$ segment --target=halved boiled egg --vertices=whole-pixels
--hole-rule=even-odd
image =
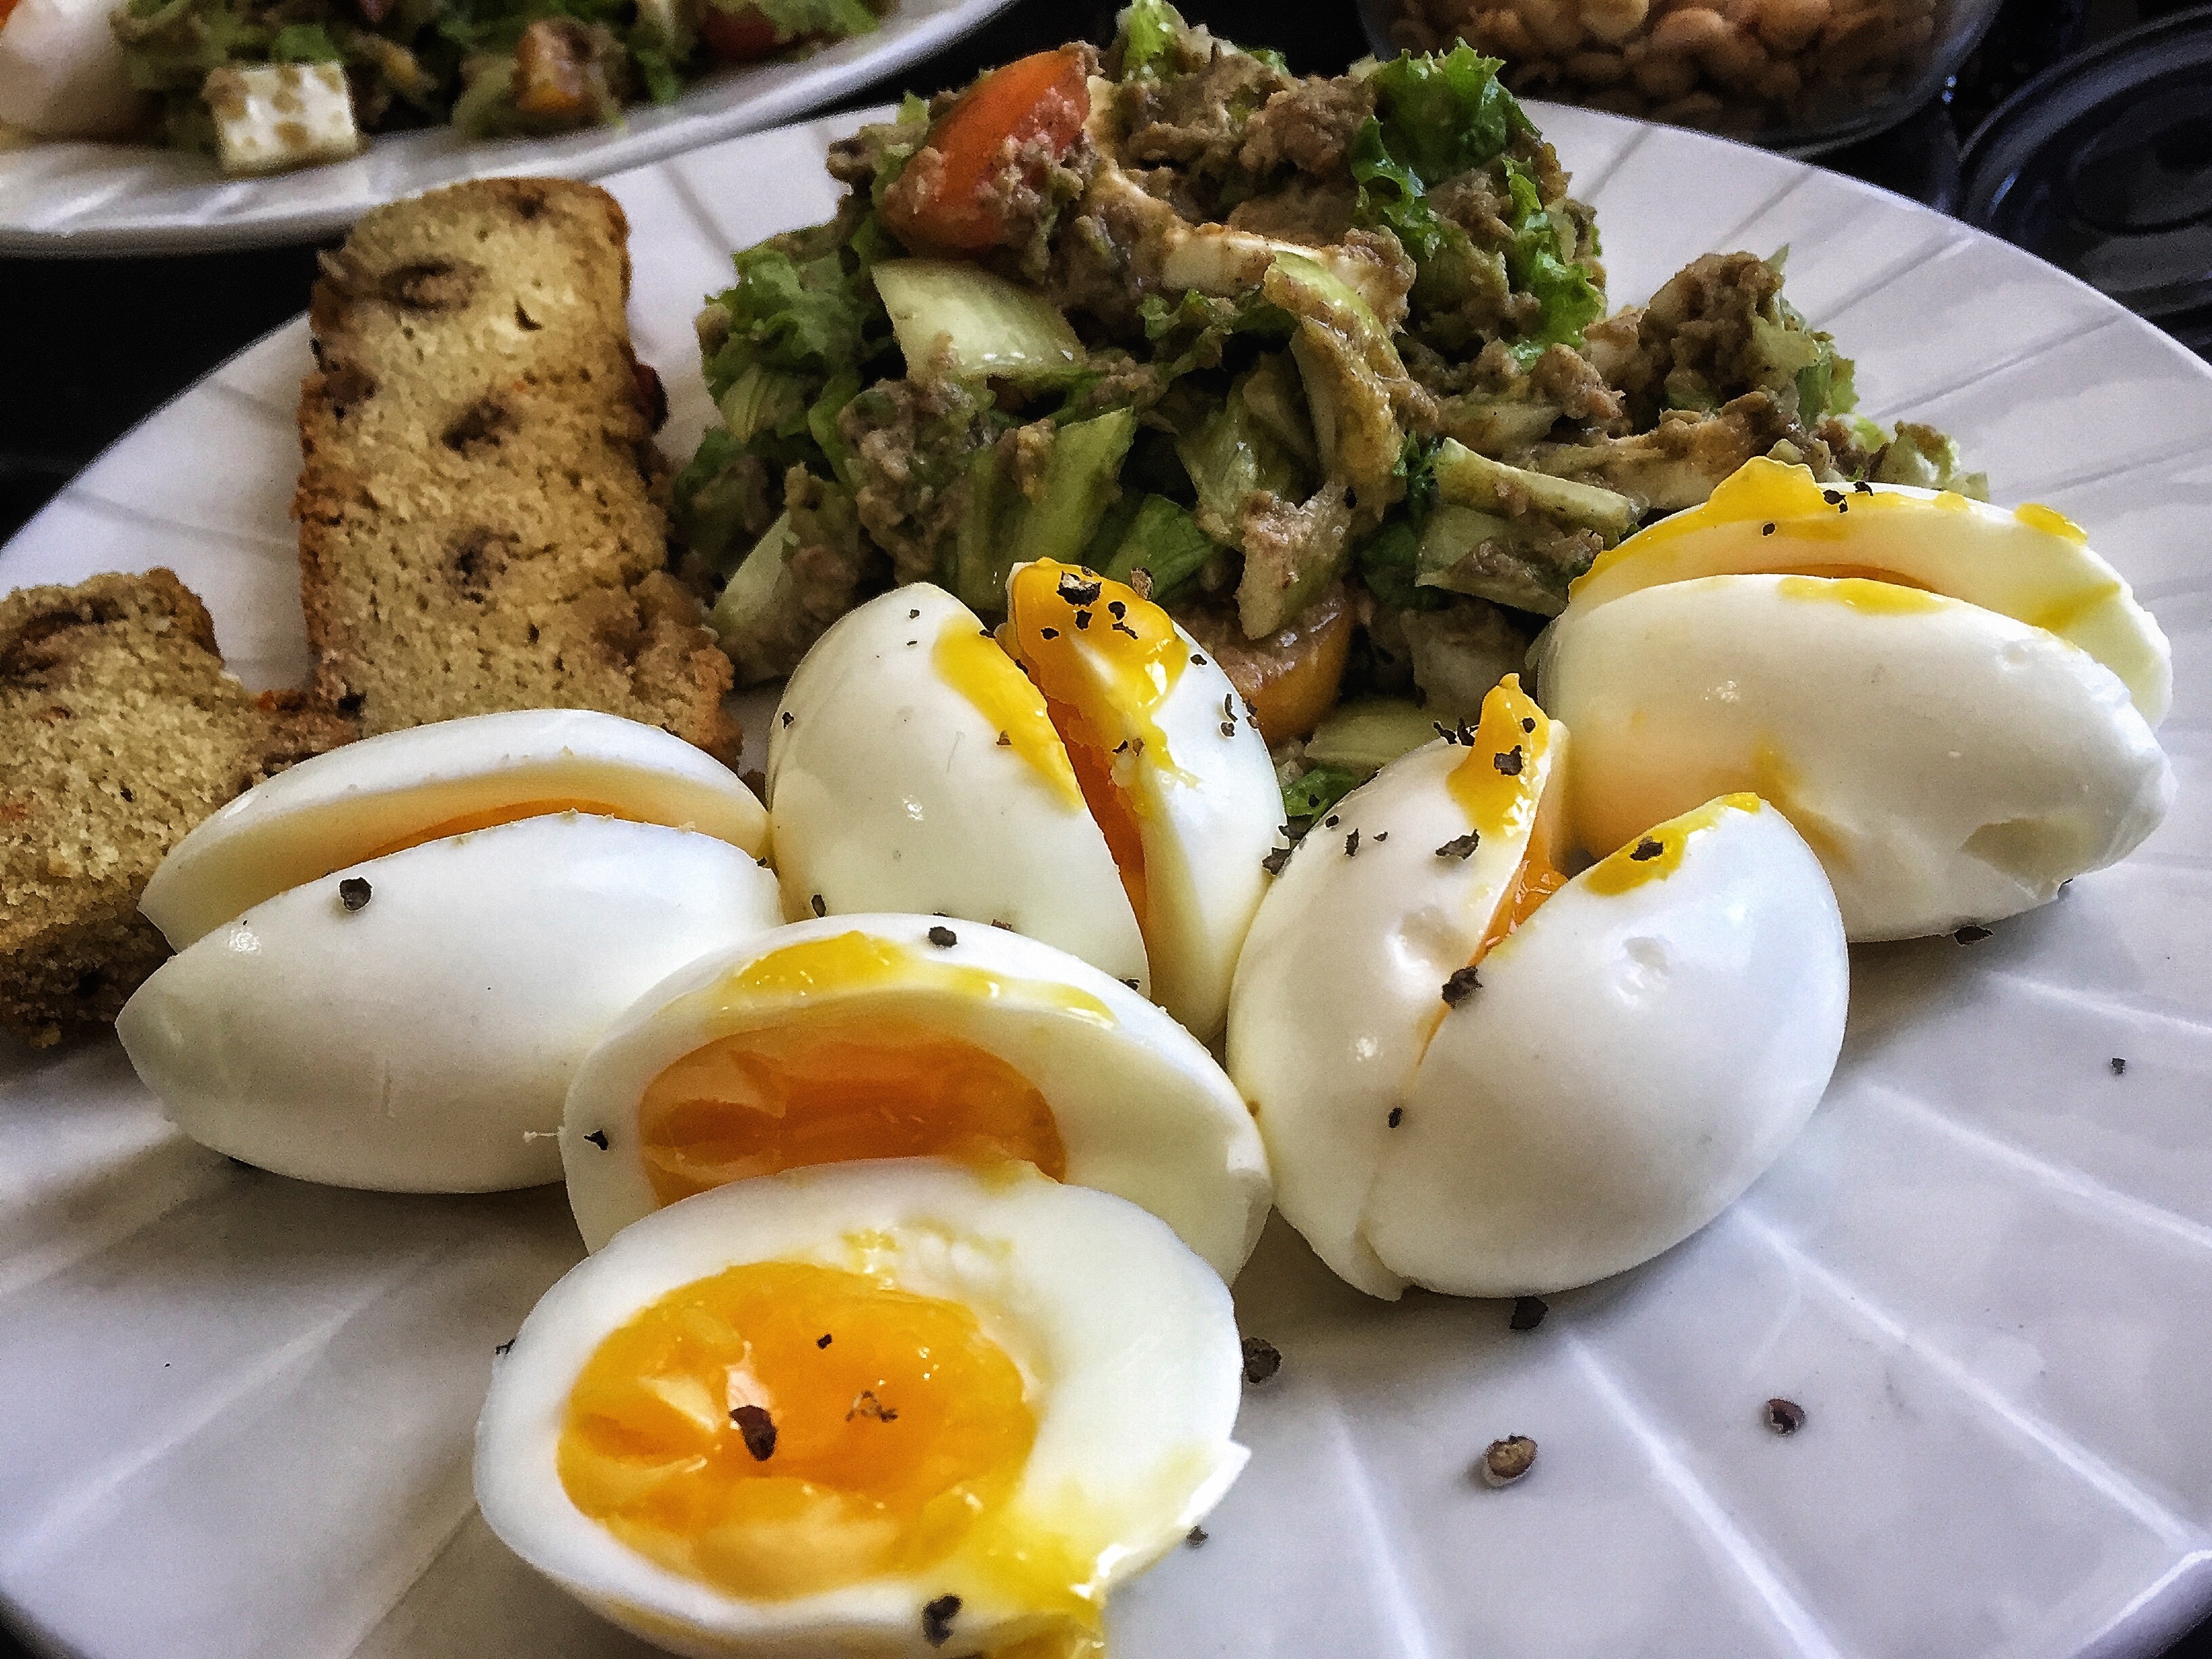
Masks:
[[[2170,648],[2156,624],[2074,526],[2046,508],[2002,509],[1904,486],[1819,487],[1806,471],[1762,459],[1748,463],[1701,507],[1671,517],[1600,556],[1534,651],[1540,695],[1578,739],[1571,816],[1578,838],[1596,851],[1620,847],[1650,823],[1729,791],[1755,791],[1785,812],[1823,860],[1854,940],[1918,936],[2004,917],[2050,900],[2066,879],[2121,859],[2157,826],[2172,798],[2172,772],[2151,732],[2171,698]]]
[[[276,894],[361,862],[442,837],[530,817],[572,811],[700,831],[757,857],[768,849],[766,811],[736,775],[692,745],[661,729],[592,710],[538,709],[488,714],[441,722],[365,738],[302,763],[258,785],[198,824],[165,859],[146,887],[140,907],[179,950]]]
[[[1254,1103],[1285,1215],[1336,1273],[1370,1294],[1394,1297],[1409,1283],[1472,1296],[1534,1293],[1585,1283],[1646,1261],[1709,1221],[1778,1154],[1819,1102],[1840,1047],[1848,984],[1842,926],[1820,866],[1783,817],[1747,795],[1719,801],[1643,832],[1625,849],[1568,880],[1559,872],[1557,838],[1565,780],[1586,756],[1508,679],[1489,695],[1471,740],[1433,744],[1390,763],[1307,836],[1261,909],[1238,973],[1228,1028],[1231,1073]]]
[[[897,590],[853,611],[826,633],[793,676],[771,731],[769,792],[788,915],[901,909],[1001,922],[1081,956],[1115,978],[1138,985],[1202,1038],[1218,1033],[1237,952],[1264,888],[1262,866],[1282,811],[1268,750],[1224,672],[1164,611],[1126,586],[1048,560],[1018,567],[1009,582],[1009,622],[994,637],[963,605],[926,584]]]
[[[1241,1354],[1230,1299],[1218,1278],[1153,1217],[1114,1196],[1054,1182],[1018,1164],[980,1172],[915,1159],[795,1170],[716,1189],[647,1218],[574,1269],[542,1298],[496,1367],[477,1432],[476,1490],[486,1522],[525,1560],[610,1620],[663,1646],[690,1655],[1066,1656],[1097,1652],[1107,1594],[1181,1540],[1232,1482],[1247,1454],[1230,1439],[1239,1403]]]
[[[149,114],[150,100],[133,86],[111,18],[116,9],[109,0],[15,0],[0,7],[0,122],[49,138],[112,138],[128,136]]]
[[[1233,1276],[1254,1245],[1273,1197],[1266,1154],[1244,1102],[1206,1049],[1163,1012],[1099,970],[1048,945],[988,925],[928,916],[872,915],[798,923],[701,959],[652,991],[608,1031],[576,1073],[560,1140],[574,1207],[587,1246],[596,1249],[638,1218],[702,1190],[790,1168],[850,1160],[935,1155],[975,1164],[1024,1160],[1054,1178],[1114,1193],[1158,1215],[1225,1279]]]
[[[605,1026],[648,988],[693,957],[779,921],[775,878],[740,848],[705,834],[566,811],[426,842],[351,866],[261,901],[171,957],[130,999],[116,1024],[133,1065],[186,1134],[216,1150],[276,1173],[336,1185],[403,1191],[487,1191],[552,1182],[562,1175],[556,1134],[572,1072]]]

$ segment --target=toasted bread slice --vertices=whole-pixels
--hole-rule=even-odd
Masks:
[[[374,733],[458,716],[536,707],[588,708],[662,726],[726,760],[735,760],[739,732],[721,707],[732,671],[703,623],[697,597],[667,572],[666,524],[652,488],[660,463],[651,443],[648,407],[659,388],[632,356],[624,314],[629,274],[624,217],[614,199],[595,187],[558,180],[488,179],[372,211],[325,265],[310,310],[319,369],[306,380],[298,415],[305,461],[295,498],[307,635],[318,659],[316,692]]]
[[[354,736],[351,723],[291,691],[251,695],[223,667],[207,610],[167,569],[140,575],[100,574],[77,586],[23,588],[0,601],[0,1027],[43,1047],[70,1030],[112,1020],[131,993],[168,953],[161,933],[136,910],[142,887],[169,848],[202,819],[265,775]]]

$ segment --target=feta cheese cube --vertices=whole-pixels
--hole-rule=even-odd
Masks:
[[[231,175],[260,174],[350,157],[362,148],[349,87],[339,64],[320,63],[222,67],[209,72],[201,94],[215,118],[222,170]]]

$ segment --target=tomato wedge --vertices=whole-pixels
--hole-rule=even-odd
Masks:
[[[778,40],[775,25],[757,6],[746,5],[732,12],[709,2],[701,8],[698,27],[700,37],[712,57],[720,62],[734,64],[755,61],[773,54],[784,43]]]
[[[1009,229],[1005,205],[994,187],[997,174],[1014,153],[1039,140],[1053,159],[1064,155],[1079,137],[1090,112],[1085,57],[1078,48],[1064,48],[1025,58],[993,71],[958,100],[933,125],[923,148],[887,195],[883,210],[890,228],[909,246],[977,253],[1001,243]],[[1044,170],[1040,163],[1028,183],[1041,184]]]

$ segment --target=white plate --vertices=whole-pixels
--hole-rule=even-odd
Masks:
[[[466,179],[497,175],[553,175],[588,180],[801,116],[940,49],[1002,11],[1012,0],[900,0],[876,30],[794,59],[719,70],[690,85],[672,105],[632,106],[621,125],[550,137],[471,141],[447,126],[373,137],[362,155],[345,162],[258,179],[225,179],[210,158],[151,146],[50,141],[0,149],[0,255],[64,256],[189,252],[311,240],[338,235],[373,206]]]
[[[1346,1659],[2119,1655],[2151,1652],[2212,1603],[2212,602],[2202,525],[2212,504],[2212,374],[2146,325],[2023,254],[1878,191],[1702,137],[1554,108],[1538,114],[1601,211],[1616,295],[1637,296],[1702,249],[1791,245],[1791,295],[1856,356],[1867,407],[1949,428],[2003,500],[2044,499],[2085,522],[2174,635],[2178,701],[2163,732],[2182,781],[2173,817],[2137,855],[1970,948],[1943,939],[1858,953],[1851,1031],[1834,1088],[1801,1143],[1725,1218],[1649,1267],[1554,1303],[1540,1330],[1510,1334],[1504,1305],[1416,1295],[1388,1307],[1339,1286],[1278,1223],[1238,1287],[1244,1328],[1281,1346],[1280,1378],[1249,1396],[1240,1430],[1255,1455],[1198,1550],[1182,1550],[1116,1606],[1116,1659],[1313,1655]],[[469,1436],[495,1346],[579,1251],[558,1190],[483,1200],[402,1199],[312,1188],[230,1165],[168,1130],[112,1042],[0,1058],[0,1595],[43,1644],[107,1659],[636,1656],[643,1651],[532,1577],[483,1528],[469,1496]],[[119,443],[0,553],[0,586],[167,562],[210,599],[225,647],[252,684],[289,682],[305,669],[288,503],[306,329],[296,322],[247,351]],[[704,419],[689,319],[738,245],[827,212],[820,125],[753,136],[611,180],[635,226],[635,328],[679,403],[671,447],[683,453]],[[1510,1431],[1540,1441],[1534,1474],[1501,1492],[1466,1478],[1485,1443]],[[1787,1440],[1760,1425],[1765,1401],[1800,1401],[1809,1423]]]

